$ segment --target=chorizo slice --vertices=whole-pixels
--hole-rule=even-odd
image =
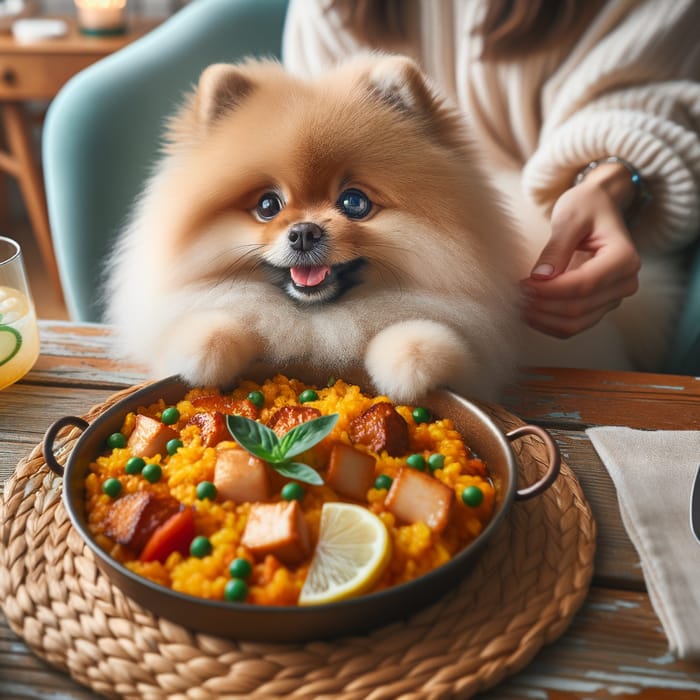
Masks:
[[[195,425],[199,428],[202,444],[206,447],[214,446],[224,440],[231,440],[232,438],[226,423],[226,418],[224,414],[218,411],[212,412],[200,412],[195,414],[188,420],[186,425]]]
[[[316,408],[309,406],[301,406],[289,405],[282,407],[271,416],[266,425],[275,432],[278,437],[282,437],[293,428],[303,423],[322,416],[321,412]]]
[[[385,450],[390,456],[401,456],[409,450],[409,435],[407,423],[390,402],[378,402],[371,406],[350,423],[348,434],[352,442],[365,445],[378,454]]]
[[[239,400],[217,394],[204,395],[194,398],[191,402],[194,407],[209,412],[219,412],[225,415],[239,415],[254,420],[258,419],[259,412],[258,408],[248,399]]]

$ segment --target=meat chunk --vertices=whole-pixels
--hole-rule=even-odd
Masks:
[[[399,520],[410,523],[424,522],[433,530],[439,533],[444,529],[448,522],[454,496],[452,489],[437,479],[423,472],[406,467],[400,469],[390,488],[385,501],[386,508]]]
[[[248,399],[236,400],[230,397],[225,397],[218,394],[212,394],[210,395],[204,395],[194,398],[191,402],[194,407],[203,409],[206,412],[218,412],[227,415],[239,415],[254,420],[258,418],[259,412],[257,407]]]
[[[164,424],[160,421],[140,414],[135,416],[135,426],[128,440],[128,447],[134,456],[145,457],[151,457],[157,454],[162,454],[166,453],[166,445],[169,440],[177,438],[178,434],[174,429]]]
[[[154,531],[180,509],[180,504],[176,499],[169,497],[156,497],[151,492],[140,491],[120,498],[113,503],[105,519],[105,534],[134,552],[139,553]]]
[[[230,440],[231,436],[226,423],[226,418],[224,414],[218,411],[212,412],[202,412],[194,414],[187,422],[187,425],[196,425],[199,429],[200,435],[204,446],[209,447],[213,446],[224,440]]]
[[[321,416],[321,412],[316,408],[309,406],[298,406],[291,405],[282,407],[272,415],[268,421],[267,426],[275,432],[278,437],[282,437],[293,428],[303,423]]]
[[[267,465],[263,461],[241,449],[231,448],[218,451],[215,467],[214,482],[218,493],[223,499],[230,500],[236,503],[264,501],[270,497],[270,484]]]
[[[352,442],[363,444],[379,454],[384,450],[391,456],[399,456],[406,453],[409,448],[409,435],[407,423],[390,402],[379,402],[374,404],[352,421],[349,427],[349,436]]]
[[[289,566],[298,564],[310,554],[311,544],[307,526],[300,505],[296,500],[286,502],[270,503],[257,503],[252,505],[247,523],[242,536],[241,542],[256,558],[261,559],[270,554]]]
[[[357,500],[366,500],[367,492],[372,486],[374,480],[375,458],[348,445],[342,443],[338,443],[333,446],[330,455],[329,465],[326,477],[326,483],[340,495]]]

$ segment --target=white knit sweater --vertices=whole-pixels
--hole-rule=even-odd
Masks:
[[[647,182],[655,198],[633,232],[640,251],[651,255],[677,252],[699,235],[700,227],[700,1],[696,0],[610,0],[572,48],[559,47],[512,61],[485,62],[478,59],[482,43],[472,33],[483,17],[484,0],[418,0],[420,46],[404,46],[399,49],[417,59],[446,95],[457,104],[469,120],[477,138],[497,168],[505,164],[522,174],[518,179],[528,199],[548,210],[587,162],[612,154],[633,163]],[[344,29],[326,0],[291,0],[284,37],[284,62],[291,71],[308,76],[367,46]]]

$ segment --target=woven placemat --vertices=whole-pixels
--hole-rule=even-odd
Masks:
[[[11,627],[36,654],[102,695],[140,700],[203,700],[227,698],[339,698],[350,700],[468,698],[523,668],[541,647],[561,636],[586,596],[592,575],[596,526],[578,482],[566,463],[554,484],[542,496],[514,503],[506,520],[489,543],[471,575],[446,596],[409,619],[379,629],[368,635],[314,643],[280,644],[241,642],[198,634],[149,613],[113,586],[97,567],[92,553],[72,528],[61,499],[61,481],[45,465],[39,445],[19,465],[6,485],[0,511],[0,603]],[[529,436],[512,443],[519,462],[523,484],[531,483],[544,472],[547,456],[539,439]],[[497,406],[484,407],[505,432],[524,423]],[[133,390],[125,390],[92,409],[85,418],[90,421]],[[65,449],[70,449],[80,433],[75,429],[66,434]]]

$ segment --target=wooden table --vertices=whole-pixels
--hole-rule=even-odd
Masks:
[[[700,696],[700,665],[677,661],[668,654],[666,639],[646,593],[638,559],[621,523],[613,485],[584,432],[588,426],[613,424],[652,429],[700,429],[700,378],[664,375],[556,369],[533,369],[509,389],[504,406],[522,419],[548,428],[560,445],[564,459],[577,474],[598,523],[596,572],[589,596],[566,633],[550,646],[544,647],[528,667],[483,696],[491,700],[527,699],[561,700],[633,697],[637,700],[697,700]],[[0,392],[0,482],[6,480],[19,460],[39,441],[48,425],[59,416],[83,414],[118,390],[143,381],[143,373],[136,367],[118,365],[109,359],[110,332],[100,325],[42,322],[42,353],[34,369],[23,381]],[[0,698],[52,698],[56,700],[96,698],[94,694],[36,658],[8,627],[0,613]]]
[[[56,290],[60,290],[58,272],[52,246],[42,179],[32,143],[30,118],[25,108],[26,101],[50,101],[72,76],[98,60],[118,50],[142,35],[156,24],[156,20],[132,19],[125,34],[112,36],[88,36],[80,33],[74,17],[61,17],[68,24],[68,33],[63,37],[28,43],[17,42],[11,32],[0,33],[0,100],[6,146],[6,151],[0,151],[0,170],[16,178],[18,183],[46,270],[55,284]]]

